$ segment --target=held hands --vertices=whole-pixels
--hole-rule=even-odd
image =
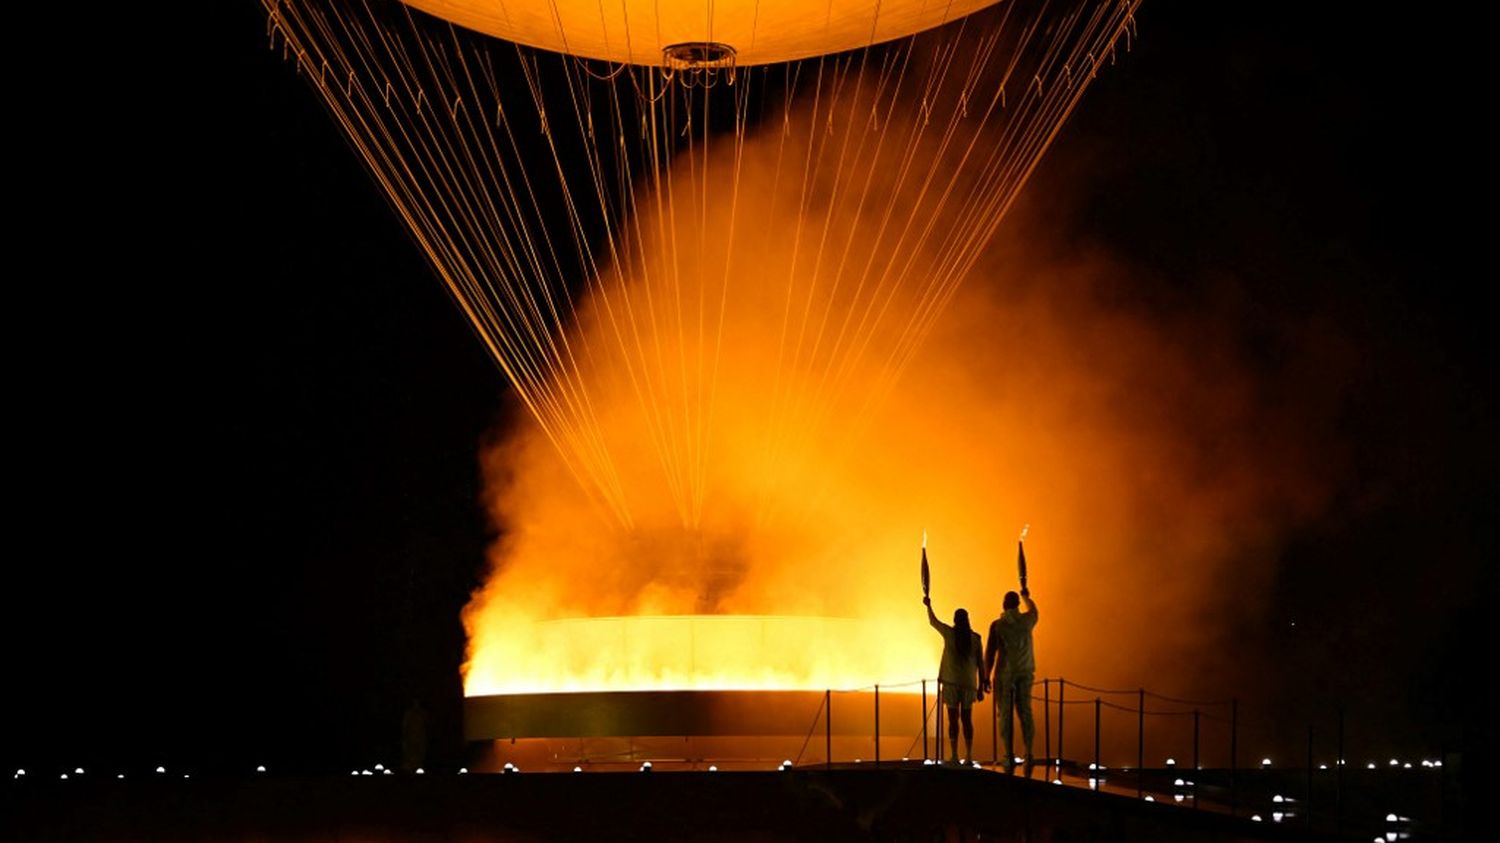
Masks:
[[[924,595],[923,600],[924,605],[930,607],[931,604],[930,597]]]
[[[1030,593],[1029,588],[1023,587],[1020,592],[1021,596],[1025,597],[1029,597]]]

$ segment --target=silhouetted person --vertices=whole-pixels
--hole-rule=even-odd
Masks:
[[[402,722],[401,767],[403,772],[412,773],[424,766],[427,749],[427,713],[420,700],[413,700],[412,704],[404,713]]]
[[[941,622],[932,611],[930,598],[924,596],[929,622],[940,634],[944,641],[939,674],[941,699],[947,710],[951,762],[958,762],[957,746],[958,736],[961,721],[967,759],[972,758],[973,729],[972,708],[974,703],[982,698],[983,667],[982,660],[983,644],[979,635],[971,629],[967,610],[960,608],[955,610],[953,626]]]
[[[1000,708],[1000,728],[1006,754],[1005,761],[1007,773],[1013,770],[1016,757],[1013,740],[1013,713],[1020,721],[1025,752],[1026,775],[1030,775],[1033,762],[1033,742],[1035,731],[1031,699],[1035,670],[1033,630],[1038,621],[1037,607],[1030,597],[1029,589],[1023,588],[1020,594],[1010,590],[1003,596],[1003,614],[990,625],[985,651],[983,673],[993,676],[993,691],[998,697]],[[1018,610],[1023,599],[1026,607],[1025,613]]]

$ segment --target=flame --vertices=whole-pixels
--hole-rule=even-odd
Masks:
[[[895,625],[867,619],[781,616],[686,616],[585,617],[512,625],[482,642],[485,657],[473,666],[466,683],[466,695],[593,691],[603,689],[626,691],[667,690],[801,690],[852,689],[871,685],[871,677],[886,678],[881,690],[920,692],[920,680],[935,670],[926,636],[891,635]]]
[[[1020,534],[1019,540],[1024,542],[1026,538],[1029,531],[1029,524],[1025,524]]]

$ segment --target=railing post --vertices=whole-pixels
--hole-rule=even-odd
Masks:
[[[874,763],[878,768],[881,762],[880,753],[880,705],[879,686],[877,682],[874,687]]]
[[[1060,677],[1059,684],[1058,748],[1056,757],[1058,778],[1061,778],[1061,763],[1064,759],[1064,726],[1065,704],[1065,690],[1066,682],[1065,678]]]
[[[1144,689],[1138,689],[1138,735],[1137,798],[1143,797],[1145,771],[1144,764]]]
[[[923,750],[923,761],[929,760],[930,756],[928,753],[928,732],[927,697],[927,681],[924,677],[921,682],[922,696],[921,712],[922,722],[921,730]]]
[[[825,689],[825,766],[830,769],[832,760],[831,739],[831,689]]]
[[[1195,810],[1198,806],[1198,780],[1200,768],[1200,710],[1195,708],[1193,712],[1193,728],[1192,795],[1192,805]]]
[[[933,742],[938,745],[936,755],[939,764],[945,757],[943,750],[945,746],[944,741],[944,708],[942,698],[942,681],[940,677],[936,681],[935,713],[936,727],[936,734]]]
[[[1049,687],[1050,679],[1044,678],[1044,705],[1043,709],[1044,719],[1044,757],[1048,759],[1052,758],[1050,746],[1050,689]]]
[[[1102,783],[1100,773],[1100,737],[1102,699],[1096,696],[1094,710],[1094,767],[1092,772],[1096,782],[1096,790]]]

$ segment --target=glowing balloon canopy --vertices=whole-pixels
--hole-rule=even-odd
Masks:
[[[665,49],[678,44],[717,44],[731,49],[739,66],[790,61],[884,42],[936,27],[998,2],[994,0],[762,0],[546,0],[525,3],[485,0],[403,0],[409,5],[473,30],[529,46],[600,60],[641,65],[662,65]]]
[[[668,498],[682,527],[699,525],[717,465],[735,464],[768,490],[808,488],[788,454],[811,447],[847,448],[909,364],[1090,82],[1131,44],[1137,0],[831,0],[556,0],[528,3],[485,0],[264,0],[268,40],[312,85],[573,477],[608,521],[633,528],[642,509]],[[724,410],[727,383],[736,389],[734,412]]]

